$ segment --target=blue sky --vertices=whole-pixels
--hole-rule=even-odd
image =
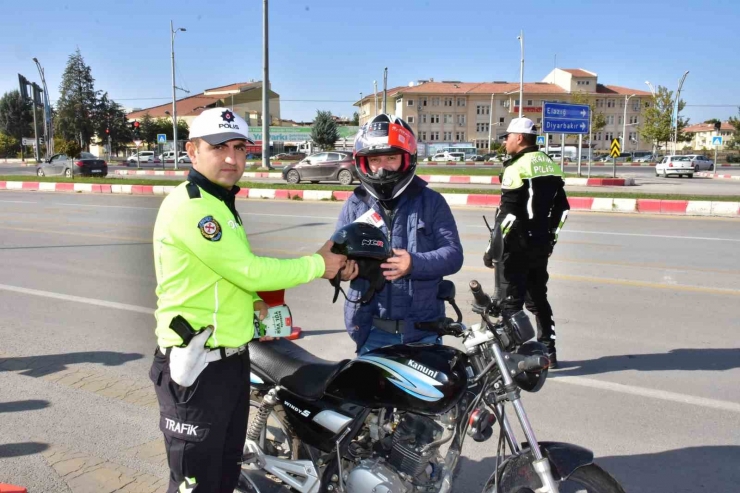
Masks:
[[[389,87],[429,78],[473,82],[500,80],[517,81],[519,76],[519,29],[525,31],[525,81],[540,81],[553,67],[555,54],[560,68],[584,68],[598,73],[599,82],[646,90],[645,80],[674,89],[683,71],[690,70],[682,95],[688,105],[684,113],[693,122],[738,115],[740,68],[736,51],[740,43],[740,2],[736,0],[693,1],[685,0],[599,2],[580,0],[502,2],[495,0],[403,0],[370,2],[313,0],[270,0],[270,76],[273,89],[281,95],[282,117],[300,120],[312,119],[317,109],[330,109],[334,114],[351,116],[351,102],[372,91],[373,79],[381,88],[383,67],[389,67]],[[178,1],[38,0],[25,4],[7,1],[0,22],[0,94],[18,87],[17,72],[36,82],[39,77],[32,58],[41,60],[53,101],[57,98],[60,79],[68,56],[79,47],[96,80],[96,86],[126,107],[145,107],[165,103],[171,95],[169,20],[189,31],[176,35],[178,85],[196,93],[210,87],[262,78],[262,0],[221,3],[185,0]],[[709,107],[700,105],[736,105],[727,107]]]

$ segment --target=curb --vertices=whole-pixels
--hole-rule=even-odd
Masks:
[[[497,162],[471,162],[473,161],[459,162],[452,161],[444,162],[422,162],[418,162],[418,166],[469,166],[474,165],[493,166],[500,165],[503,163]],[[616,167],[654,167],[657,163],[616,163]],[[740,164],[731,163],[721,164],[717,163],[717,167],[740,167]],[[592,162],[591,166],[612,166],[612,163],[606,162]],[[578,164],[575,161],[571,160],[564,164],[575,166]],[[588,167],[588,162],[582,162],[581,167]]]
[[[416,175],[429,183],[477,184],[496,185],[500,184],[499,176],[451,175]],[[565,178],[565,184],[573,186],[634,186],[634,178],[619,179],[607,178]],[[188,172],[184,171],[148,170],[116,170],[115,175],[160,176],[186,176]],[[282,178],[282,173],[266,172],[245,172],[242,178]]]
[[[716,179],[723,179],[740,180],[740,175],[721,175],[712,173],[704,172],[698,172],[700,173],[695,173],[695,176],[700,177]]]
[[[569,198],[571,210],[601,212],[664,214],[700,216],[720,216],[735,217],[740,216],[740,202],[700,201],[644,199],[598,198],[573,196]],[[58,192],[97,193],[133,195],[166,195],[173,190],[175,186],[124,185],[72,183],[0,181],[0,190],[14,190]],[[241,189],[236,197],[252,199],[294,199],[298,197],[302,200],[321,201],[344,201],[353,193],[348,191],[265,189]],[[484,194],[465,194],[441,193],[450,206],[498,207],[500,203],[500,195]]]

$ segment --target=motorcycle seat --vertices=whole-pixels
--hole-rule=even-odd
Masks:
[[[317,357],[293,342],[286,339],[277,339],[271,341],[261,342],[254,340],[249,345],[250,362],[251,366],[257,368],[276,383],[298,396],[308,400],[317,400],[323,396],[328,385],[339,372],[350,360],[346,359],[338,362],[328,361]]]

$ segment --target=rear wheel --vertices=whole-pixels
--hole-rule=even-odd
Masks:
[[[43,177],[45,176],[44,172],[42,168],[38,168],[37,172],[37,176],[39,177]]]
[[[299,173],[295,170],[291,170],[287,173],[286,178],[287,183],[296,184],[300,183],[300,177]]]
[[[72,178],[73,174],[71,169],[67,168],[64,172],[65,177],[68,178]]]

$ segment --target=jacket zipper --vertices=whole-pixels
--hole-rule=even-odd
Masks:
[[[391,249],[393,249],[393,245],[392,241],[393,235],[393,223],[395,216],[395,211],[386,209],[381,205],[386,215],[389,219],[388,234],[388,239]],[[388,319],[392,320],[392,289],[389,288],[387,296],[388,300]]]

